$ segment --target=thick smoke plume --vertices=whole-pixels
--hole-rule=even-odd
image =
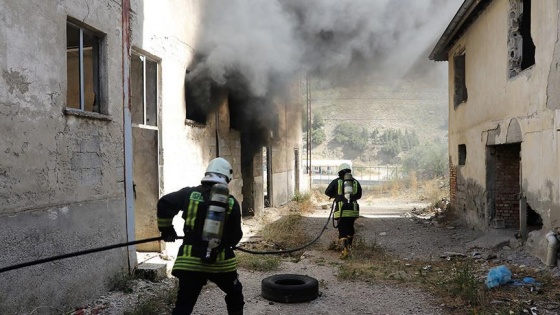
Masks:
[[[427,59],[428,54],[460,5],[461,0],[200,0],[201,16],[199,31],[195,45],[198,56],[186,75],[187,93],[191,98],[190,107],[201,112],[213,111],[216,104],[207,101],[215,88],[228,90],[230,108],[235,107],[237,125],[243,126],[242,137],[250,137],[243,149],[250,157],[266,144],[277,119],[273,101],[276,94],[286,95],[284,87],[305,75],[338,84],[361,82],[365,79],[401,80],[405,76],[418,75],[425,77],[435,64]]]
[[[252,96],[267,98],[279,83],[288,82],[302,74],[318,75],[324,78],[359,78],[372,75],[397,80],[411,72],[420,59],[427,59],[427,54],[443,31],[462,2],[458,0],[226,0],[201,0],[201,24],[195,48],[202,57],[190,74],[191,78],[204,74],[220,86],[236,86]]]

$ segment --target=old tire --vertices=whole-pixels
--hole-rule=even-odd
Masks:
[[[277,274],[263,279],[261,283],[261,294],[263,298],[272,301],[284,303],[297,303],[310,301],[315,299],[319,296],[318,281],[314,278],[304,275],[290,274]]]

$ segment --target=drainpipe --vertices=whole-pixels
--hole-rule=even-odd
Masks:
[[[125,194],[126,216],[127,241],[135,241],[135,220],[133,192],[133,170],[132,165],[133,159],[131,115],[130,106],[130,83],[129,79],[130,67],[130,0],[122,0],[122,74],[123,96],[123,118],[124,140],[124,156]],[[136,255],[136,249],[134,245],[127,248],[128,252],[128,263],[130,272],[135,269],[137,264]]]
[[[554,232],[549,232],[546,236],[548,242],[548,246],[546,264],[550,267],[555,267],[557,263],[557,259],[559,244],[558,238]]]

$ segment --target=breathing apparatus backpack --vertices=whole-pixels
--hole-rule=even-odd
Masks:
[[[353,183],[354,185],[352,174],[350,173],[346,173],[345,175],[344,173],[343,186],[343,190],[344,196],[348,203],[350,203],[351,199],[350,200],[351,195],[353,192]]]
[[[207,211],[202,232],[202,240],[208,243],[207,244],[206,255],[204,259],[207,262],[213,262],[216,258],[216,249],[221,243],[228,205],[229,191],[228,186],[225,184],[217,183],[212,186],[210,193],[210,204]]]

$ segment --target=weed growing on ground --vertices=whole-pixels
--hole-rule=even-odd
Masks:
[[[354,242],[351,256],[347,259],[338,263],[338,279],[350,281],[404,282],[422,287],[429,290],[435,294],[443,305],[455,314],[522,314],[528,310],[532,303],[558,300],[560,296],[560,280],[552,277],[549,272],[531,270],[526,268],[512,267],[513,278],[520,279],[524,277],[533,277],[541,286],[518,286],[510,284],[493,289],[488,289],[485,284],[485,280],[488,270],[493,267],[485,264],[479,266],[477,261],[467,258],[457,258],[453,261],[443,260],[429,261],[401,260],[388,253],[375,241],[368,242],[358,237]]]
[[[362,237],[356,237],[353,242],[351,253],[348,260],[347,260],[339,266],[338,278],[345,280],[364,280],[366,281],[382,279],[393,273],[394,266],[392,265],[388,255],[386,254],[384,250],[375,240],[370,243],[366,242]]]
[[[270,223],[263,227],[257,237],[260,241],[244,244],[244,248],[254,251],[264,252],[269,251],[278,251],[293,250],[309,243],[311,239],[307,234],[301,223],[302,216],[298,214],[288,214]],[[261,270],[263,271],[276,269],[280,263],[280,256],[268,255],[260,255],[256,256],[252,254],[238,253],[238,260],[241,267],[253,270]],[[304,249],[282,255],[284,256],[288,255],[297,261],[302,254]]]
[[[460,301],[461,304],[465,304],[476,308],[483,304],[484,304],[485,299],[483,283],[479,281],[471,262],[469,260],[464,262],[458,262],[448,267],[445,272],[435,273],[436,278],[435,282],[431,282],[426,276],[424,279],[427,283],[431,284],[436,291],[442,296],[453,297],[453,299]]]
[[[239,267],[247,270],[256,271],[261,271],[266,272],[271,271],[278,270],[280,263],[280,258],[275,255],[255,255],[241,252],[237,254],[237,258]]]
[[[134,276],[130,274],[126,273],[119,273],[117,274],[116,274],[110,279],[109,284],[110,291],[120,291],[126,293],[132,293],[133,291],[133,284]]]
[[[300,192],[296,193],[292,199],[292,201],[299,202],[297,203],[301,203],[303,202],[311,199],[311,192],[299,193]]]
[[[170,286],[169,289],[157,292],[158,293],[148,292],[138,295],[138,302],[132,310],[125,311],[123,315],[152,315],[169,314],[174,306],[178,290],[178,282],[174,282],[174,285]]]
[[[302,213],[309,213],[315,210],[315,204],[313,200],[312,199],[313,196],[311,192],[308,192],[304,193],[296,193],[292,199],[292,201],[296,203],[293,205],[291,210],[295,212]]]
[[[559,280],[551,277],[549,273],[514,267],[510,268],[513,274],[512,279],[517,279],[525,277],[534,277],[541,285],[537,287],[525,286],[517,286],[513,284],[509,284],[490,289],[486,288],[485,281],[487,273],[493,266],[486,265],[477,267],[477,262],[469,259],[462,259],[451,263],[443,261],[433,263],[433,268],[429,271],[423,270],[419,273],[422,279],[421,283],[439,297],[446,306],[458,314],[478,314],[482,315],[507,314],[522,314],[528,311],[529,306],[539,301],[549,301],[557,299],[560,295]]]
[[[275,248],[280,249],[290,249],[299,247],[309,242],[310,240],[309,236],[305,233],[305,229],[301,225],[301,215],[297,214],[292,214],[283,217],[267,225],[262,231],[261,235],[264,241],[269,243],[273,243]]]

